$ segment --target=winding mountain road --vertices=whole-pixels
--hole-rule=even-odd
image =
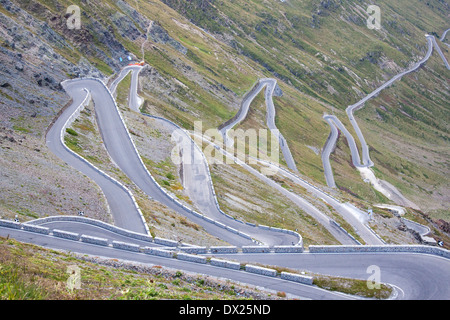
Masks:
[[[278,129],[275,123],[275,107],[273,103],[273,98],[274,92],[277,87],[277,83],[276,79],[270,78],[262,78],[258,82],[244,98],[241,104],[241,106],[236,115],[229,121],[219,127],[219,131],[221,132],[227,147],[232,146],[234,142],[232,139],[229,139],[229,131],[247,117],[250,105],[255,98],[259,93],[259,92],[265,88],[266,118],[266,122],[269,129],[274,136],[278,138],[279,144],[284,158],[289,169],[295,172],[298,172],[295,162],[285,139]]]
[[[105,146],[112,161],[140,188],[148,195],[173,210],[189,218],[193,222],[203,226],[207,232],[231,244],[240,246],[252,244],[253,242],[230,232],[211,223],[207,223],[202,219],[183,207],[172,201],[157,185],[148,172],[135,148],[112,96],[107,88],[101,81],[92,79],[81,79],[64,82],[64,88],[73,100],[72,105],[64,111],[49,131],[47,138],[47,144],[52,151],[65,162],[82,172],[95,181],[103,191],[105,195],[117,226],[136,232],[147,233],[144,223],[132,199],[126,191],[108,178],[101,174],[89,163],[69,150],[60,139],[64,122],[84,99],[87,89],[90,93],[95,106],[97,121]]]
[[[442,42],[445,40],[446,36],[446,35],[448,32],[449,30],[450,32],[450,28],[446,30],[445,30],[442,35],[440,39],[441,43]]]
[[[448,47],[450,47],[450,45],[448,43],[444,42],[444,41],[446,37],[447,32],[450,30],[450,28],[446,30],[445,30],[442,35],[440,39],[441,42]]]
[[[62,84],[67,93],[71,96],[72,102],[58,118],[49,130],[46,136],[46,145],[55,155],[71,166],[84,174],[94,180],[101,189],[106,198],[114,223],[118,226],[133,231],[143,233],[148,233],[132,196],[127,189],[116,182],[110,177],[102,173],[93,165],[66,147],[63,141],[64,128],[68,120],[76,110],[87,98],[89,94],[84,85],[80,85],[80,81],[69,82],[65,81]],[[99,98],[94,94],[96,100]]]
[[[321,199],[336,210],[353,228],[366,244],[371,245],[381,245],[385,244],[367,224],[369,219],[369,218],[367,213],[357,208],[349,203],[343,203],[337,199],[291,172],[280,167],[279,174],[287,178],[306,189],[307,192]],[[322,213],[319,215],[313,215],[314,211],[307,211],[306,212],[311,214],[315,218],[333,234],[332,228],[336,228],[335,221]],[[348,233],[345,240],[341,237],[336,238],[343,244],[354,244],[355,240],[349,238]],[[267,166],[274,166],[274,165],[263,160],[258,160]],[[289,192],[285,188],[285,192]]]
[[[358,168],[368,168],[373,166],[374,164],[370,158],[369,152],[369,148],[354,116],[354,111],[355,111],[363,107],[366,102],[379,94],[383,90],[402,78],[404,76],[419,69],[431,56],[434,48],[438,52],[447,68],[450,69],[450,67],[445,57],[436,41],[435,37],[430,35],[426,35],[428,49],[425,57],[418,62],[411,68],[395,76],[391,79],[372,92],[356,103],[347,107],[346,110],[347,115],[354,129],[361,144],[362,152],[362,162],[361,160],[357,146],[354,138],[336,116],[327,114],[323,116],[324,120],[329,124],[331,131],[329,136],[322,151],[322,159],[326,181],[329,187],[336,187],[332,170],[329,158],[335,147],[338,138],[337,129],[343,132],[349,144],[353,165]]]
[[[367,271],[370,266],[378,266],[380,273],[380,281],[392,286],[395,294],[390,298],[401,300],[450,300],[450,272],[450,259],[439,257],[434,255],[413,253],[348,253],[340,254],[318,253],[282,253],[260,254],[256,253],[218,254],[213,256],[237,261],[281,266],[299,270],[305,270],[321,274],[362,279],[367,280],[371,274]],[[272,290],[285,292],[303,299],[326,300],[338,300],[359,299],[357,297],[321,289],[314,285],[306,285],[278,278],[249,273],[242,270],[234,270],[215,266],[162,257],[118,249],[108,246],[102,246],[35,233],[0,226],[0,236],[13,238],[22,242],[35,244],[43,247],[98,257],[121,260],[144,264],[150,266],[157,265],[202,275],[224,278],[261,287]]]
[[[247,240],[242,239],[196,216],[189,210],[177,204],[164,192],[151,177],[143,164],[124,123],[113,98],[110,92],[114,93],[118,85],[128,73],[132,72],[129,100],[129,105],[132,110],[140,109],[136,101],[141,101],[137,95],[138,75],[142,68],[141,66],[130,66],[124,68],[111,84],[110,91],[99,81],[89,79],[67,82],[65,86],[76,102],[80,92],[88,88],[92,93],[94,103],[100,131],[104,140],[105,146],[111,158],[118,167],[149,196],[204,227],[207,231],[232,244],[239,245],[251,244]],[[180,142],[182,153],[192,160],[183,162],[183,182],[189,195],[203,214],[234,229],[247,234],[263,243],[270,245],[276,245],[297,243],[298,239],[291,235],[269,230],[262,230],[255,227],[230,218],[221,211],[217,202],[210,176],[207,162],[202,153],[192,140],[189,135],[172,123],[175,140]],[[303,198],[284,189],[271,180],[244,163],[242,164],[245,168],[277,189],[310,214],[323,225],[343,244],[355,244],[354,240],[340,230],[332,221]],[[269,86],[266,92],[266,101],[270,101],[276,83],[270,79],[265,79],[243,105],[249,106],[254,97],[265,85]],[[344,217],[349,220],[358,221],[343,205],[332,202],[339,212],[347,213]],[[379,239],[369,232],[363,232],[362,236],[368,244],[379,244]],[[269,103],[268,122],[273,129],[274,125],[274,105]],[[121,218],[129,222],[138,220],[129,214],[122,213]],[[354,228],[360,232],[366,228],[363,223],[353,223]],[[115,212],[123,213],[112,204]],[[165,119],[156,119],[161,121]]]
[[[210,141],[206,137],[202,137],[204,142],[212,145],[225,156],[231,159],[236,163],[271,187],[279,192],[298,206],[302,210],[312,217],[332,234],[334,238],[342,244],[348,244],[353,245],[357,243],[344,232],[332,223],[332,219],[327,216],[302,197],[286,189],[267,176],[224,149]],[[267,166],[273,166],[271,170],[279,170],[278,166],[267,163],[264,164]]]
[[[129,105],[130,109],[136,112],[140,112],[140,107],[142,103],[142,99],[137,95],[138,87],[138,80],[139,74],[142,70],[142,66],[132,65],[125,67],[121,70],[119,74],[113,81],[109,86],[110,91],[115,99],[116,91],[117,87],[120,82],[131,72],[131,83],[128,97],[129,101]]]
[[[182,155],[181,160],[183,168],[183,184],[189,196],[201,213],[214,220],[227,226],[244,233],[264,244],[271,245],[295,244],[299,242],[299,237],[294,235],[272,230],[262,230],[256,227],[242,222],[225,215],[220,208],[217,201],[209,170],[207,161],[202,152],[191,138],[188,133],[170,121],[162,118],[144,114],[146,116],[151,117],[157,121],[162,121],[166,124],[172,127],[172,138],[176,143]],[[143,67],[130,67],[132,74],[129,99],[129,108],[136,111],[133,102],[142,100],[137,96],[138,76]],[[199,224],[203,226],[210,224],[209,222],[200,219]]]

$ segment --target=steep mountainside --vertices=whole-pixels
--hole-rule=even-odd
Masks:
[[[352,165],[347,141],[341,137],[331,158],[337,187],[332,190],[326,186],[320,153],[331,130],[322,117],[324,113],[335,114],[354,135],[354,131],[345,113],[345,109],[424,57],[427,51],[426,33],[440,36],[448,28],[449,4],[443,0],[381,0],[376,3],[381,9],[381,30],[371,30],[366,26],[367,8],[373,1],[313,0],[233,0],[152,1],[136,0],[69,1],[63,0],[0,0],[0,188],[0,216],[11,218],[17,215],[23,220],[58,214],[73,214],[82,209],[99,220],[110,221],[107,206],[100,189],[91,181],[55,157],[45,146],[45,132],[69,99],[59,83],[65,79],[91,76],[107,80],[130,62],[145,61],[148,65],[140,74],[140,94],[145,100],[141,111],[166,117],[187,129],[193,129],[195,120],[202,120],[204,129],[215,128],[236,114],[243,96],[260,77],[275,77],[283,94],[273,99],[277,111],[276,124],[288,142],[300,175],[343,199],[349,200],[364,209],[375,203],[392,203],[362,179],[359,173]],[[392,184],[421,209],[408,211],[408,218],[446,229],[450,220],[449,197],[449,72],[436,52],[425,65],[385,90],[354,113],[369,146],[376,176]],[[72,14],[66,10],[72,3],[80,7],[81,29],[68,29],[67,20]],[[437,40],[444,54],[450,59],[449,47]],[[259,122],[264,116],[262,108],[257,114]]]

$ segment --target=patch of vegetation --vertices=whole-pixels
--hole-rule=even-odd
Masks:
[[[73,136],[78,136],[78,133],[74,130],[71,128],[66,128],[66,132]]]
[[[67,146],[69,148],[73,151],[78,153],[82,152],[82,149],[79,144],[79,140],[76,138],[72,136],[65,136],[64,138],[64,142]]]

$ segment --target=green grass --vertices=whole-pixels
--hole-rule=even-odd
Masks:
[[[173,173],[170,172],[166,174],[166,177],[170,180],[175,180],[175,177]]]
[[[39,217],[39,215],[34,212],[33,212],[27,208],[23,208],[25,209],[20,209],[16,211],[18,213],[16,214],[22,215],[33,218],[34,219],[38,219]]]
[[[79,146],[80,141],[76,138],[72,136],[67,136],[67,134],[64,138],[64,142],[68,148],[77,153],[80,153],[84,150]]]
[[[128,110],[128,94],[131,83],[131,73],[130,71],[122,80],[118,85],[116,89],[116,98],[117,104],[121,106],[125,106],[125,109]]]
[[[23,280],[20,275],[18,270],[19,266],[13,262],[7,265],[0,265],[0,300],[41,300],[46,299],[47,295],[46,290],[32,283],[28,283]]]

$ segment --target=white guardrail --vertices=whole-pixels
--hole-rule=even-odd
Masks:
[[[450,259],[450,251],[443,248],[433,246],[421,245],[384,245],[344,246],[333,245],[327,246],[322,246],[313,245],[309,246],[309,253],[369,253],[373,252],[390,253],[417,253],[430,254],[439,256]]]
[[[133,232],[96,220],[88,218],[75,216],[62,216],[58,217],[51,217],[39,219],[24,223],[0,219],[0,227],[16,229],[43,235],[54,236],[70,240],[94,243],[96,241],[101,245],[105,244],[105,239],[88,236],[56,229],[50,230],[49,228],[35,225],[41,223],[47,223],[55,221],[73,221],[85,223],[91,223],[94,225],[127,237],[145,242],[159,244],[155,239],[150,236]],[[446,249],[427,245],[329,245],[325,246],[315,245],[310,245],[308,253],[340,253],[395,252],[405,252],[430,254],[450,258],[450,251]],[[177,249],[186,253],[218,254],[257,253],[304,253],[303,247],[298,246],[244,246],[241,248],[234,246],[217,246],[203,247],[190,244],[180,243],[175,244],[171,239],[163,245],[173,244],[173,249]],[[133,244],[134,249],[136,245],[142,250],[145,246]]]

